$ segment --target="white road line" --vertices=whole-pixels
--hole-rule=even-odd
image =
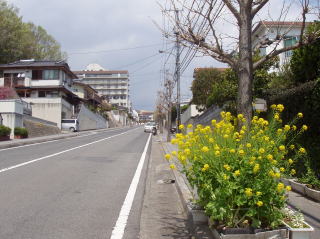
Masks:
[[[144,163],[146,156],[151,137],[151,133],[148,139],[136,170],[125,199],[122,206],[115,226],[113,229],[110,239],[122,239],[124,234],[124,232],[131,209],[134,198],[140,178],[140,177]]]
[[[76,136],[74,137],[64,138],[53,140],[37,143],[28,144],[19,146],[13,147],[2,149],[0,149],[0,152],[3,151],[15,149],[24,147],[28,147],[36,145],[44,144],[53,142],[63,140],[67,140],[72,139],[85,137],[94,135],[99,133],[101,132],[96,132],[92,134],[91,133],[89,134]],[[118,130],[115,129],[113,130],[105,130],[108,132],[113,132]]]
[[[137,129],[133,129],[116,135],[110,136],[106,138],[101,139],[87,144],[82,145],[72,148],[49,155],[39,158],[29,161],[19,164],[5,168],[1,169],[0,172],[1,173],[14,169],[30,164],[43,160],[49,158],[77,149],[84,147],[100,142],[116,137],[127,133]]]

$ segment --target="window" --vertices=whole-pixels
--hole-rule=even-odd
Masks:
[[[46,97],[46,92],[44,91],[39,91],[38,93],[38,97]]]
[[[59,79],[59,70],[44,70],[43,79],[46,80],[55,80]]]
[[[32,70],[32,79],[34,80],[38,80],[42,79],[42,70]]]

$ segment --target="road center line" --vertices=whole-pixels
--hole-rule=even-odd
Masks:
[[[149,145],[151,137],[151,134],[150,134],[139,162],[133,178],[128,191],[125,199],[122,206],[115,226],[113,229],[110,239],[122,239],[124,234],[124,232],[127,222],[131,209],[134,198],[140,178],[146,155]]]
[[[1,173],[14,169],[30,164],[43,160],[49,158],[77,149],[91,145],[97,143],[113,138],[127,133],[137,129],[137,128],[128,131],[105,138],[82,145],[72,148],[56,153],[39,158],[29,161],[19,164],[9,167],[1,169],[0,172]]]

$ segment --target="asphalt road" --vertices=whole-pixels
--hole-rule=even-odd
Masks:
[[[119,238],[130,239],[139,237],[139,231],[140,215],[143,198],[145,180],[150,148],[147,144],[149,137],[141,128],[116,129],[90,133],[85,136],[64,139],[32,145],[0,150],[0,238],[9,239],[100,239]],[[128,214],[128,197],[133,199],[131,211],[126,222],[124,220]],[[135,173],[140,161],[145,163],[141,164],[141,177]],[[137,185],[137,190],[133,187],[134,180]],[[124,234],[121,233],[121,228],[125,228]],[[118,219],[121,210],[122,218]],[[129,186],[131,190],[128,194]]]

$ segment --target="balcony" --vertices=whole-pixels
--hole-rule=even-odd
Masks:
[[[4,87],[12,87],[10,88],[19,87],[24,87],[25,85],[25,78],[17,77],[5,77],[4,80]]]

